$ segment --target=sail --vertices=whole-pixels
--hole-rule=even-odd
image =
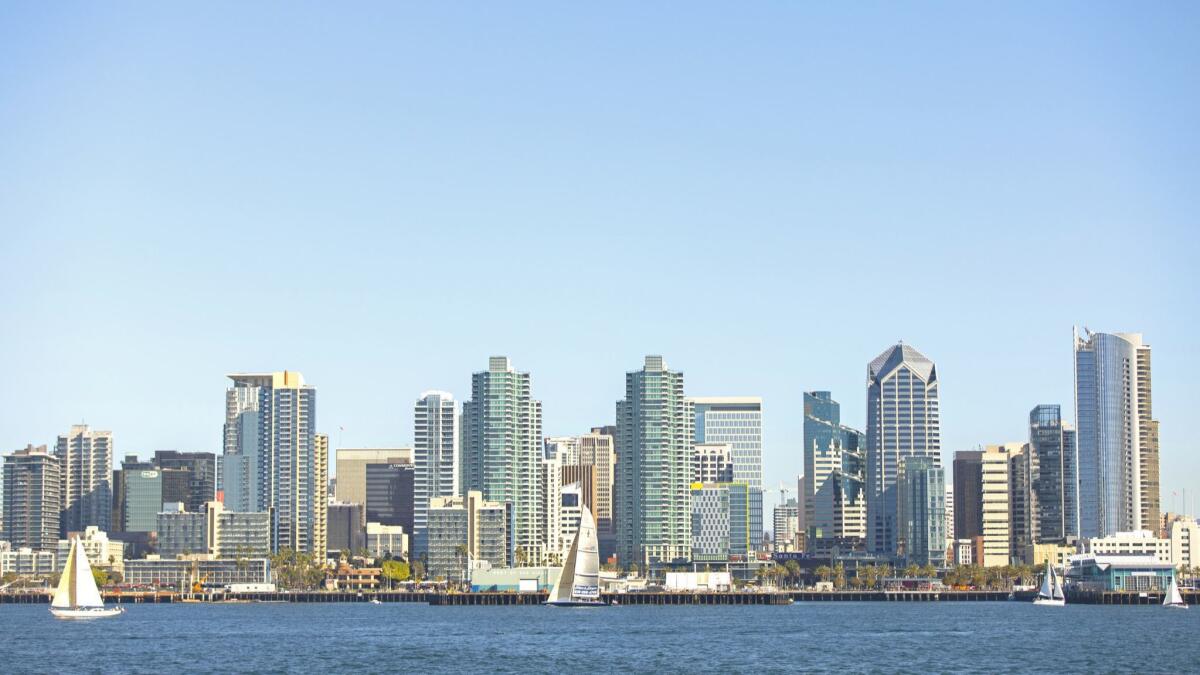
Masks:
[[[66,562],[61,574],[51,605],[56,608],[71,608],[74,604],[74,585],[76,562],[75,548],[73,543],[68,554]]]
[[[76,539],[73,551],[75,556],[74,593],[74,607],[103,607],[103,601],[95,581],[92,570],[81,540]]]
[[[594,601],[599,599],[599,563],[598,540],[595,522],[589,510],[585,505],[582,510],[579,528],[573,548],[573,552],[577,553],[576,559],[572,561],[574,565],[573,573],[572,597],[577,600]]]
[[[1165,595],[1163,605],[1181,605],[1185,604],[1182,597],[1174,577],[1172,577],[1167,593]]]
[[[1048,560],[1047,562],[1046,569],[1041,587],[1037,596],[1044,598],[1055,598],[1054,591],[1055,585],[1053,568]]]
[[[571,598],[571,593],[574,585],[576,562],[580,540],[578,534],[571,545],[565,562],[559,577],[550,594],[548,602],[569,602]]]
[[[1058,600],[1065,600],[1065,597],[1063,589],[1062,581],[1052,569],[1053,581],[1053,599]]]

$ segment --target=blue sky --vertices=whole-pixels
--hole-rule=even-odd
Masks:
[[[1193,3],[917,4],[674,6],[469,3],[431,6],[234,3],[4,3],[0,22],[0,450],[48,442],[78,420],[115,432],[118,455],[167,448],[219,451],[226,372],[295,369],[319,388],[319,424],[345,446],[410,442],[412,401],[423,389],[446,389],[465,399],[471,374],[496,353],[533,374],[548,434],[570,434],[611,421],[625,374],[654,352],[685,373],[690,395],[763,395],[766,409],[766,483],[793,482],[801,467],[801,392],[832,389],[848,424],[863,426],[866,362],[900,338],[919,348],[940,367],[945,452],[1024,438],[1029,408],[1059,401],[1073,418],[1070,327],[1143,332],[1154,349],[1155,411],[1161,425],[1164,505],[1176,490],[1200,497],[1196,386],[1197,221],[1200,174],[1200,9]]]

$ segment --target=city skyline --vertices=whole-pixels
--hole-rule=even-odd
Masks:
[[[411,411],[394,403],[436,388],[467,401],[471,375],[489,355],[505,354],[533,377],[548,436],[575,435],[611,420],[628,368],[653,352],[686,374],[689,396],[755,396],[763,398],[763,484],[770,504],[801,470],[803,391],[831,391],[849,427],[867,429],[862,365],[901,338],[939,364],[943,467],[955,451],[1025,439],[1031,408],[1056,403],[1075,422],[1070,327],[1141,332],[1154,350],[1154,415],[1161,424],[1161,510],[1179,510],[1177,492],[1200,499],[1200,431],[1186,423],[1200,400],[1186,373],[1198,356],[1195,267],[1200,95],[1192,84],[1200,46],[1188,30],[1200,12],[1188,5],[1142,10],[1095,3],[936,8],[762,7],[754,10],[527,6],[469,12],[449,7],[295,8],[281,31],[279,11],[266,6],[160,6],[136,11],[15,3],[0,7],[0,231],[0,310],[11,328],[0,339],[0,452],[46,444],[80,421],[114,433],[116,456],[166,448],[219,453],[223,374],[297,369],[322,387],[321,422],[334,447],[411,445]],[[295,316],[305,329],[280,331]]]

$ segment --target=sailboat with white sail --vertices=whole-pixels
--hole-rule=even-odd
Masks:
[[[1190,606],[1183,600],[1174,575],[1173,574],[1170,584],[1164,598],[1163,605],[1165,607],[1181,609],[1186,609]]]
[[[77,537],[73,541],[49,610],[58,619],[87,619],[111,617],[121,614],[124,610],[121,606],[105,607],[93,575],[92,570],[81,540]]]
[[[1047,560],[1043,582],[1034,601],[1034,605],[1061,606],[1065,606],[1065,595],[1060,581],[1051,563]]]
[[[586,607],[607,605],[600,599],[599,586],[599,563],[598,540],[595,522],[589,510],[585,505],[582,509],[579,527],[568,553],[563,569],[545,604],[551,606]]]

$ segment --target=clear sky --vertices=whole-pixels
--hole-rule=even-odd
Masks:
[[[339,446],[410,443],[413,401],[423,389],[444,389],[466,399],[471,374],[501,353],[532,374],[547,434],[573,434],[612,421],[625,374],[654,352],[685,373],[689,395],[761,395],[765,401],[765,477],[771,487],[801,472],[802,391],[831,389],[850,425],[864,424],[866,363],[899,338],[938,363],[946,452],[1026,438],[1027,413],[1035,404],[1059,402],[1073,419],[1071,326],[1144,333],[1154,350],[1154,410],[1161,423],[1163,503],[1171,509],[1175,490],[1200,497],[1200,388],[1195,387],[1200,184],[1200,5],[1193,3],[843,3],[673,4],[353,3],[2,3],[0,14],[0,450],[47,443],[79,420],[115,432],[117,455],[166,449],[219,451],[226,372],[298,369],[319,389],[319,424]]]

